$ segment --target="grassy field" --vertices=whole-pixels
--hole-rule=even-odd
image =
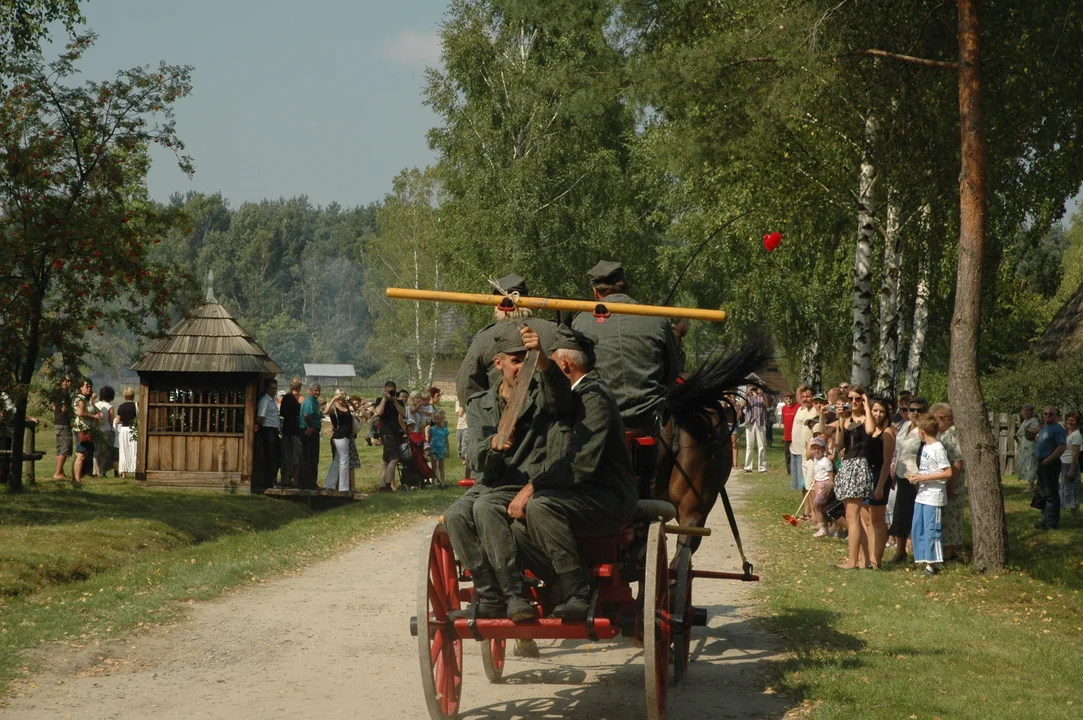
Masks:
[[[1083,637],[1083,557],[1078,550],[1083,540],[1083,525],[1063,517],[1061,530],[1042,533],[1031,528],[1037,513],[1029,508],[1025,485],[1010,477],[1005,482],[1012,568],[1001,574],[979,575],[960,563],[949,563],[941,575],[927,579],[909,563],[876,571],[843,571],[832,566],[845,557],[844,541],[811,538],[814,527],[803,524],[797,529],[783,522],[781,515],[792,512],[800,496],[790,490],[778,449],[770,454],[768,474],[742,477],[755,485],[754,500],[744,518],[757,526],[763,556],[754,560],[764,580],[759,588],[766,627],[784,639],[788,656],[777,665],[776,689],[797,698],[800,716],[814,718],[868,717],[881,718],[1078,718],[1083,716],[1083,667],[1078,656]]]
[[[210,599],[226,591],[271,578],[334,554],[363,539],[414,522],[418,517],[439,512],[456,498],[459,489],[381,494],[321,512],[302,502],[247,495],[138,488],[132,480],[108,478],[87,479],[87,489],[75,492],[68,483],[51,480],[55,442],[51,428],[39,433],[38,444],[48,455],[37,467],[38,484],[15,496],[0,492],[0,691],[16,675],[31,671],[20,652],[46,642],[63,641],[76,644],[171,620],[185,601]],[[359,489],[374,489],[378,483],[382,448],[359,446],[363,466],[357,475]],[[447,477],[452,484],[462,475],[461,462],[448,460]],[[330,463],[329,442],[323,442],[323,472]]]

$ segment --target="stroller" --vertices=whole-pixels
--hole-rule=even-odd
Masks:
[[[420,489],[427,485],[431,485],[435,477],[435,473],[427,461],[424,451],[424,436],[417,432],[410,432],[401,444],[399,453],[400,461],[398,465],[400,486],[412,489]]]

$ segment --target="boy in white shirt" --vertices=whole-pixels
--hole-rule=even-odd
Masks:
[[[915,563],[926,563],[925,574],[931,576],[939,572],[943,561],[941,514],[947,500],[947,485],[952,473],[946,449],[937,439],[938,423],[934,415],[922,415],[918,422],[918,430],[924,445],[921,452],[918,472],[909,474],[906,478],[918,488],[911,534]]]
[[[812,473],[815,483],[815,500],[813,506],[813,516],[818,525],[818,529],[812,537],[824,537],[828,535],[828,529],[824,509],[831,494],[834,476],[834,467],[832,461],[826,457],[826,440],[820,436],[814,436],[810,442]]]

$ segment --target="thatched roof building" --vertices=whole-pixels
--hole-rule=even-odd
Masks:
[[[132,369],[138,372],[168,372],[255,373],[274,376],[283,371],[235,320],[221,304],[211,301],[195,309],[164,338],[147,350],[143,358],[133,365]]]
[[[254,474],[261,472],[255,461],[255,419],[257,403],[267,384],[282,370],[208,291],[208,302],[190,312],[169,334],[151,347],[132,367],[140,376],[138,448],[135,477],[149,485],[237,490],[251,486]]]
[[[1083,352],[1083,285],[1081,285],[1056,314],[1049,327],[1037,344],[1039,356],[1042,360],[1054,360],[1073,352]]]

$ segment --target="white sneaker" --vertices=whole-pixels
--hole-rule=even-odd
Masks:
[[[821,528],[811,536],[815,538],[823,537],[827,537],[827,533],[825,529]]]

